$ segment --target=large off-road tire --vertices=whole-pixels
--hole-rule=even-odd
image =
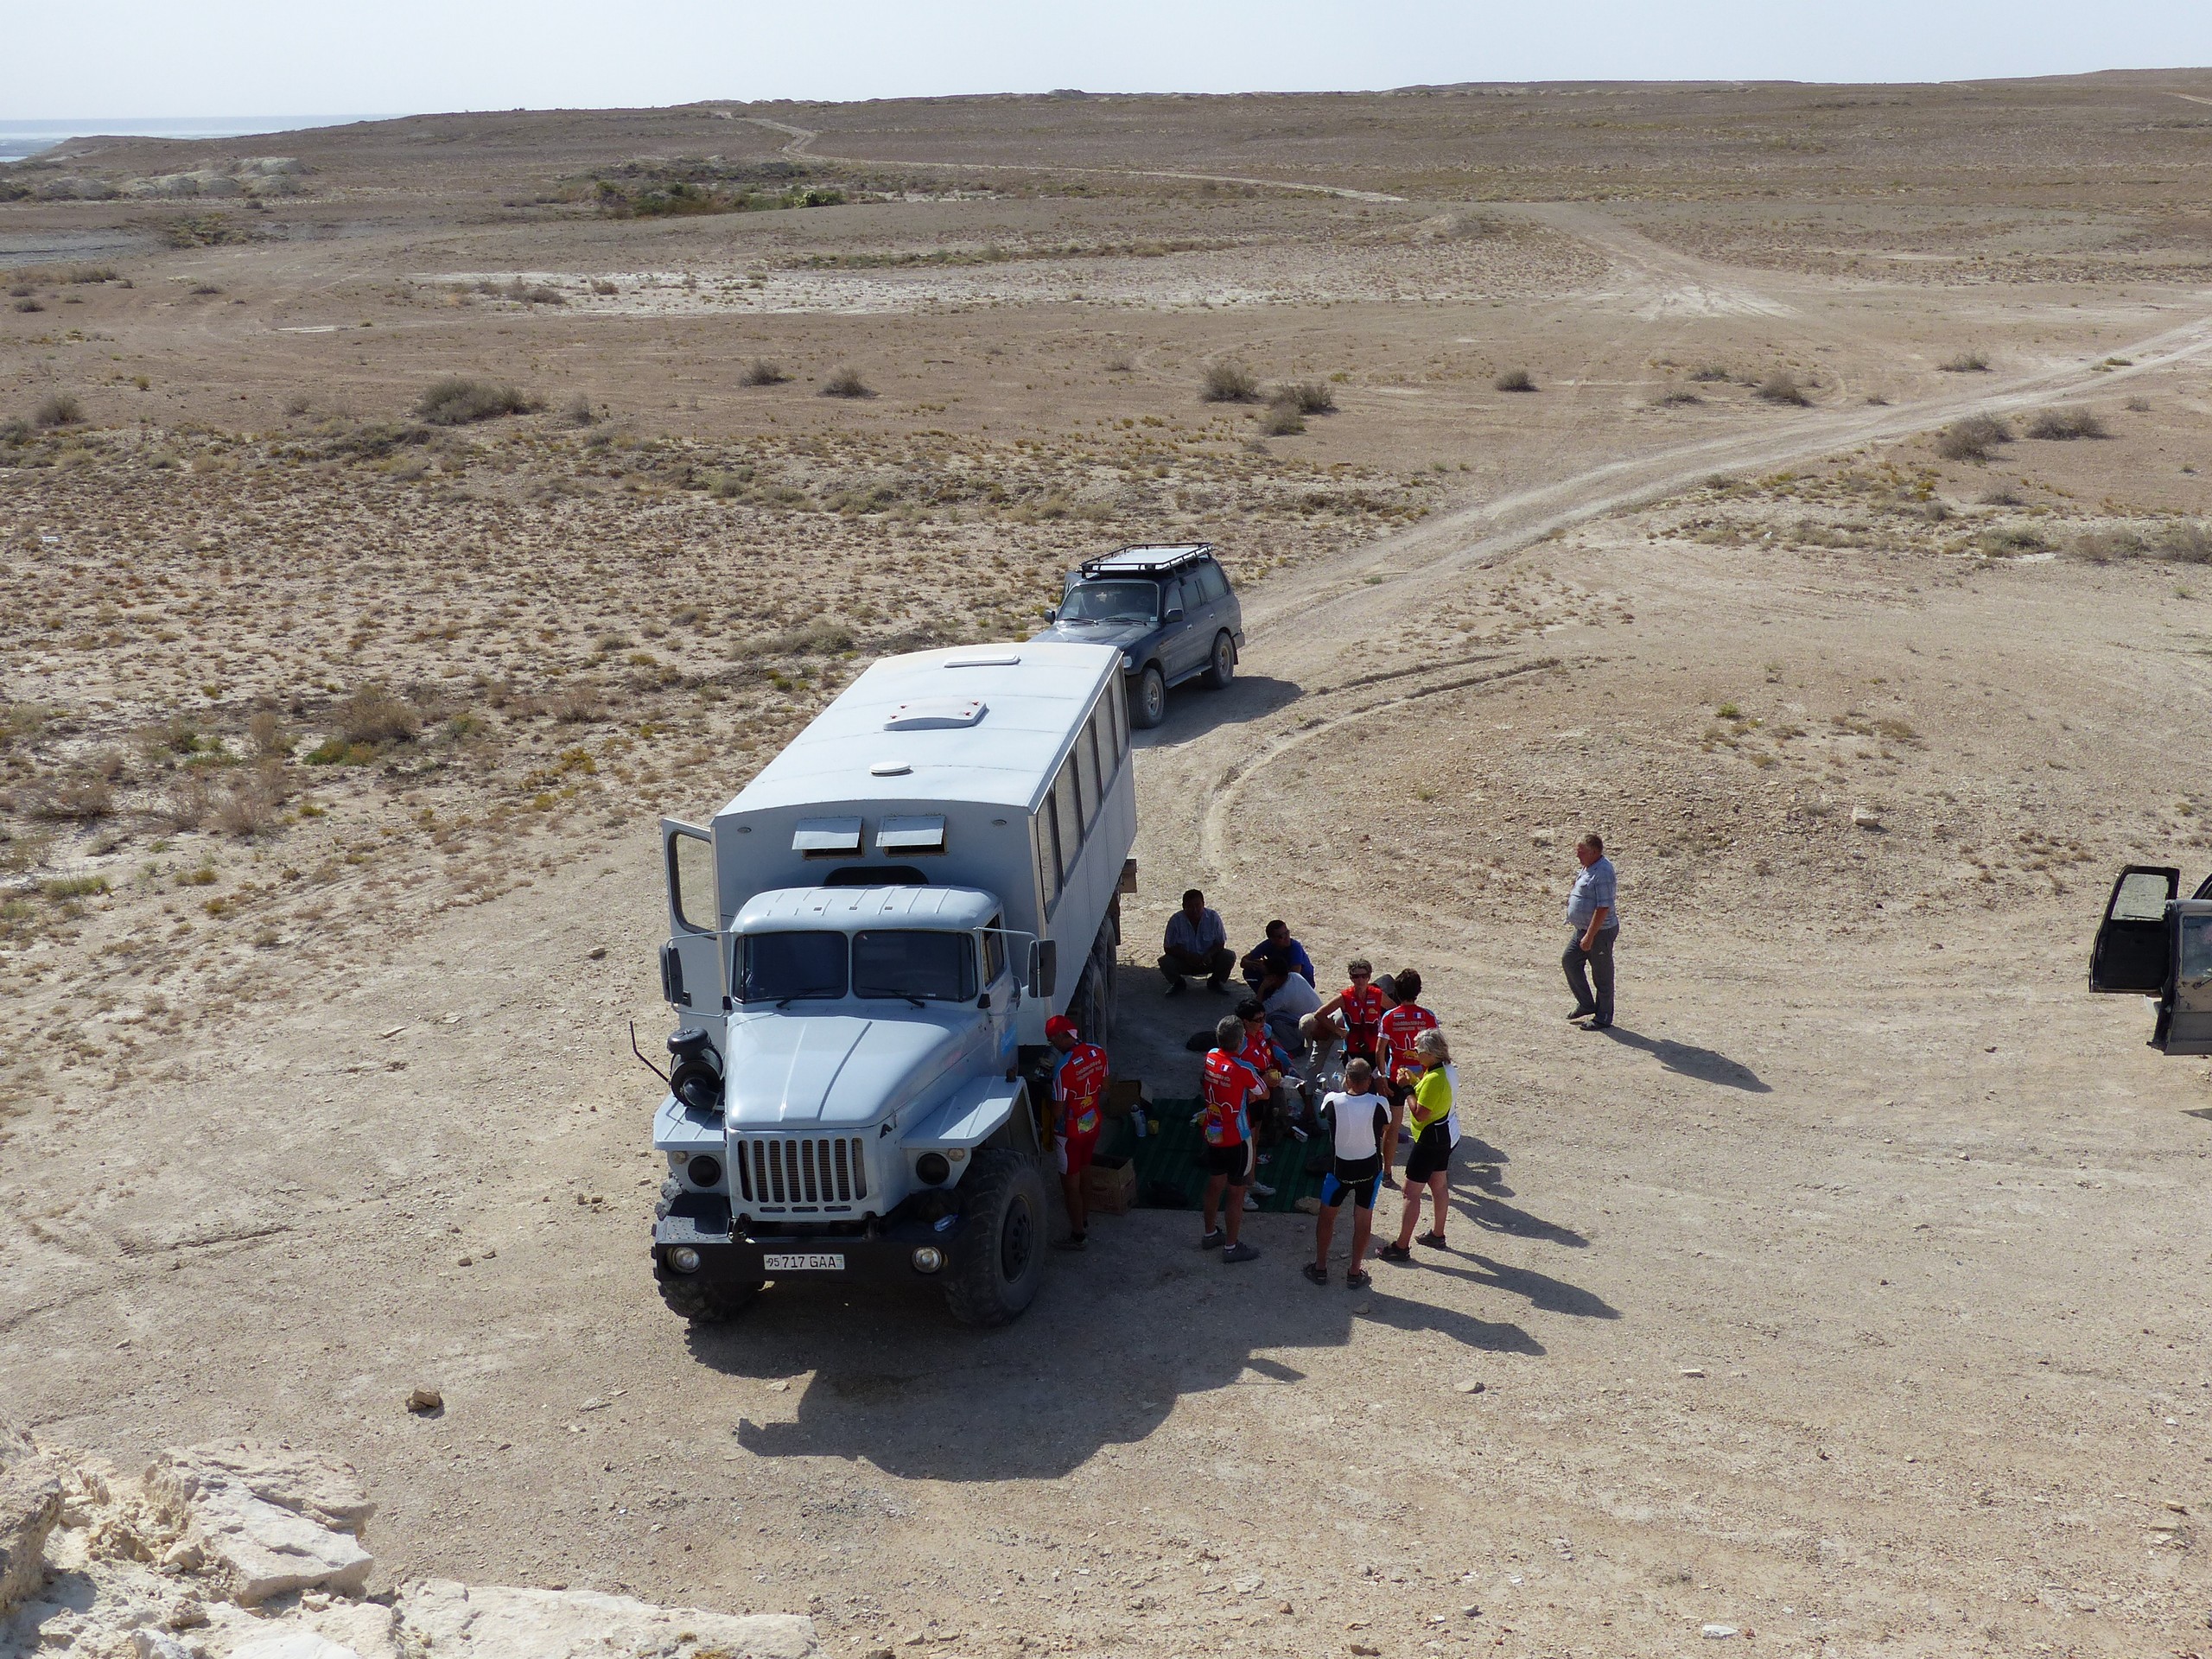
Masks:
[[[761,1292],[765,1282],[705,1282],[696,1277],[675,1273],[656,1260],[654,1271],[662,1299],[671,1311],[696,1324],[717,1324],[734,1318]]]
[[[1027,1309],[1040,1286],[1046,1261],[1048,1210],[1045,1185],[1038,1160],[1006,1148],[986,1148],[975,1154],[975,1166],[960,1188],[963,1209],[951,1243],[945,1292],[953,1317],[970,1325],[992,1326],[1008,1323]]]
[[[1156,663],[1145,665],[1130,692],[1130,719],[1133,728],[1149,729],[1158,727],[1165,718],[1166,688],[1164,674]]]
[[[1236,658],[1234,642],[1230,633],[1224,631],[1217,634],[1213,645],[1205,680],[1209,688],[1217,690],[1227,690],[1233,681]]]

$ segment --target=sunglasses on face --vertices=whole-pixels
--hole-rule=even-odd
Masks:
[[[1353,973],[1349,976],[1356,982],[1364,982],[1370,978],[1372,975],[1366,973]]]

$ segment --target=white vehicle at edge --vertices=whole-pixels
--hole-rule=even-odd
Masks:
[[[670,1162],[652,1243],[656,1277],[671,1309],[698,1320],[728,1317],[773,1279],[788,1287],[866,1276],[937,1283],[960,1319],[995,1325],[1018,1316],[1037,1293],[1045,1258],[1049,1167],[1027,1072],[1046,1059],[1045,1019],[1063,1010],[1102,1035],[1111,1019],[1120,893],[1134,886],[1135,788],[1121,654],[1111,647],[1031,642],[919,652],[878,660],[823,710],[706,828],[662,821],[671,937],[661,953],[664,992],[678,1015],[668,1092],[655,1118],[655,1145]]]

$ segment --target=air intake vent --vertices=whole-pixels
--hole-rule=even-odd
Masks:
[[[734,1163],[738,1197],[760,1214],[852,1209],[868,1196],[864,1137],[747,1136],[737,1142]]]

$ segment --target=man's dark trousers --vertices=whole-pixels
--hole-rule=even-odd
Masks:
[[[1563,956],[1561,963],[1578,1009],[1595,1011],[1595,1025],[1610,1027],[1614,1018],[1615,988],[1614,948],[1619,929],[1617,925],[1600,930],[1591,950],[1582,949],[1583,934],[1577,931]],[[1592,995],[1591,979],[1595,981],[1595,996]]]

